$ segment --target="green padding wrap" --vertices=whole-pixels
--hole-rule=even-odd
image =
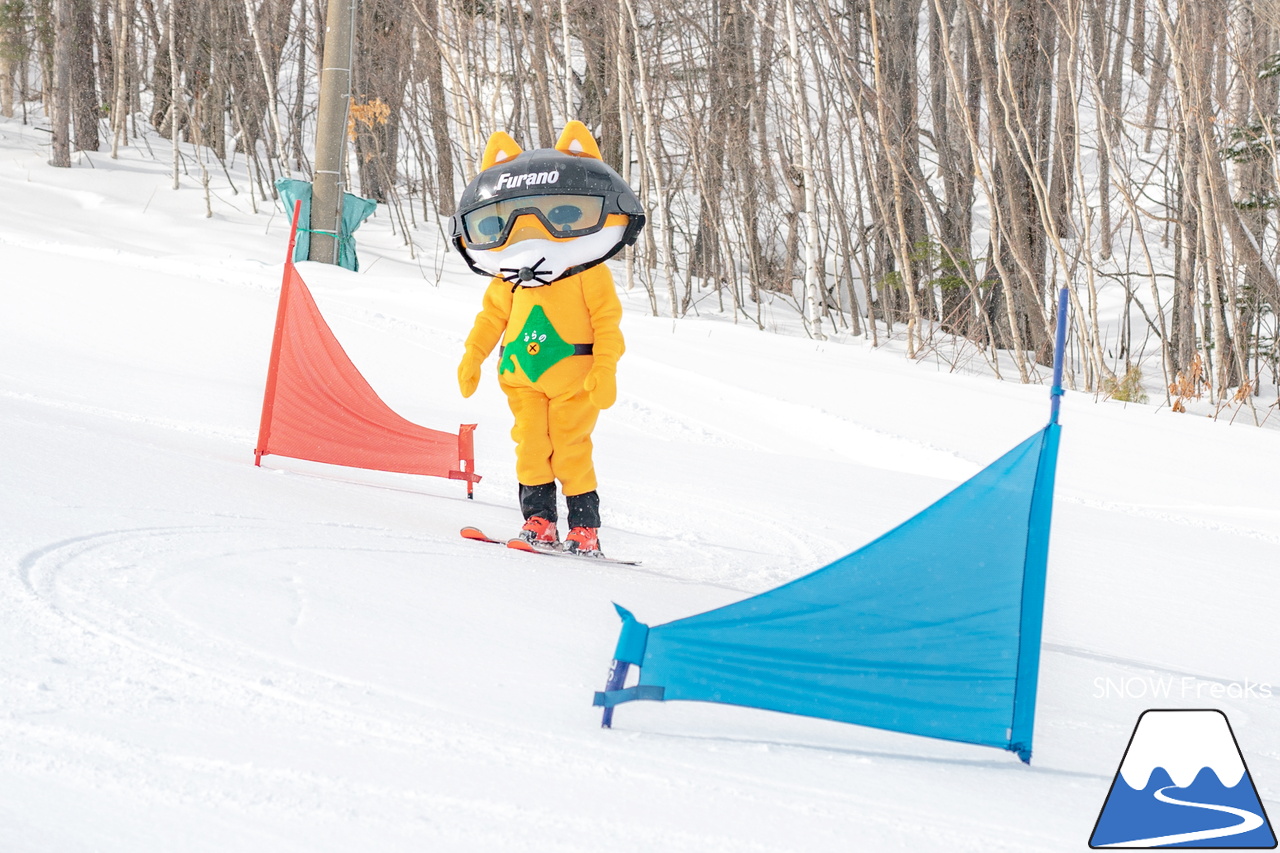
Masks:
[[[375,201],[344,192],[341,227],[341,232],[338,236],[338,265],[357,272],[359,267],[353,233],[359,226],[376,208]],[[309,260],[310,234],[314,232],[309,227],[312,186],[309,182],[286,178],[280,178],[274,183],[287,212],[291,215],[295,201],[301,200],[302,207],[293,260],[297,262]]]

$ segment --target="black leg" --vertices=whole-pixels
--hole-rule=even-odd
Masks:
[[[599,511],[599,497],[597,491],[593,490],[583,494],[565,497],[568,507],[568,524],[570,528],[580,527],[597,528],[601,526]]]
[[[557,493],[555,481],[547,484],[532,486],[520,484],[519,489],[520,506],[525,520],[537,516],[553,523],[557,521]]]

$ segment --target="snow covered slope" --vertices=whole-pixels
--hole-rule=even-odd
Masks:
[[[304,264],[301,270],[350,356],[394,409],[428,427],[477,422],[478,500],[454,482],[346,470],[270,457],[262,470],[251,465],[287,225],[284,214],[258,214],[220,178],[210,220],[194,180],[173,192],[164,164],[131,147],[116,161],[91,154],[70,171],[47,168],[46,136],[13,121],[0,121],[0,605],[0,851],[618,851],[1083,850],[1138,714],[1147,707],[1221,707],[1229,716],[1264,803],[1280,801],[1280,622],[1274,618],[1280,533],[1280,433],[1067,395],[1033,767],[993,750],[731,707],[644,703],[619,708],[613,731],[600,730],[590,694],[602,686],[617,633],[615,598],[654,624],[734,600],[817,568],[900,522],[1040,427],[1048,413],[1047,389],[953,374],[886,349],[757,332],[713,313],[677,321],[649,318],[643,292],[624,294],[628,351],[620,366],[618,404],[603,415],[596,436],[607,551],[645,561],[640,569],[544,559],[458,539],[464,523],[503,533],[518,526],[509,416],[490,363],[478,395],[460,398],[454,369],[484,286],[424,230],[413,262],[382,215],[360,231],[361,274]]]

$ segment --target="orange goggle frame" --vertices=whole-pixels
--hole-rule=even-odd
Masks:
[[[474,249],[489,249],[504,245],[516,220],[523,214],[534,215],[553,237],[570,238],[590,234],[600,230],[605,222],[604,198],[599,196],[564,194],[550,194],[512,198],[491,202],[464,214],[462,220],[467,246]]]

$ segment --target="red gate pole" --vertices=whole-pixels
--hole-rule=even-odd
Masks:
[[[262,456],[268,453],[267,447],[277,382],[278,364],[280,356],[285,321],[287,314],[288,293],[294,268],[293,259],[297,237],[302,201],[297,199],[294,207],[287,256],[285,262],[274,333],[257,444],[255,451],[255,466],[260,466]]]

